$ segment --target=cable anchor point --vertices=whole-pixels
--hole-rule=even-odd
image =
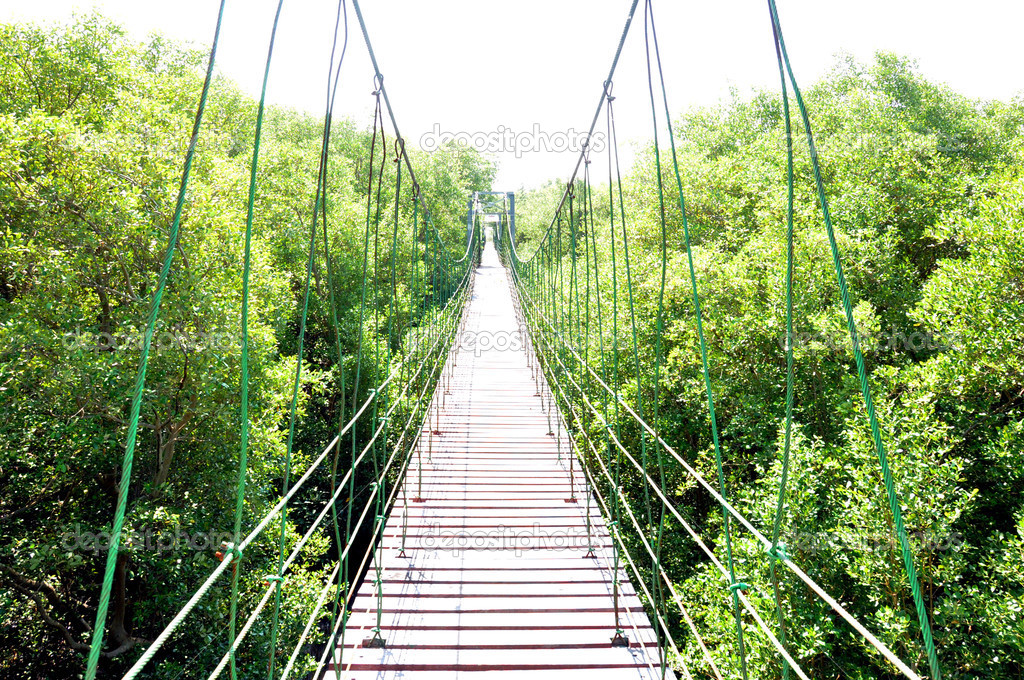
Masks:
[[[617,647],[630,648],[630,641],[622,629],[616,629],[614,636],[611,639],[611,647]]]
[[[375,627],[371,630],[373,631],[373,636],[369,638],[364,639],[361,646],[364,648],[378,648],[382,649],[386,647],[386,643],[384,639],[381,635],[380,627]]]

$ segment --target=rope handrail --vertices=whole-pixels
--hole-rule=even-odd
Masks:
[[[372,505],[376,500],[377,490],[384,480],[388,471],[401,449],[401,442],[415,418],[415,410],[409,417],[401,436],[392,449],[392,452],[380,473],[371,484],[374,492],[365,504],[357,522],[350,534],[349,539],[337,560],[337,565],[341,565],[355,543],[360,529]],[[325,517],[328,510],[335,502],[339,496],[349,475],[353,474],[356,467],[352,467],[338,484],[339,490],[325,506],[316,520],[312,523],[304,536],[297,542],[285,563],[285,571],[296,558],[306,542]],[[275,586],[272,582],[267,588],[267,593],[251,614],[243,631],[249,629],[269,600],[269,596]],[[227,665],[230,654],[241,644],[243,636],[241,634],[229,652],[224,655],[221,662],[207,679],[214,680]],[[365,446],[356,462],[357,466],[373,448],[373,443],[384,429],[384,421],[381,422],[371,439]],[[428,379],[424,384],[423,391],[433,383]],[[396,408],[399,403],[396,399],[388,414]],[[434,365],[434,371],[444,363],[437,361]],[[407,458],[411,455],[411,447],[405,454]],[[331,577],[326,588],[333,584]],[[375,523],[374,538],[378,529]],[[369,549],[373,547],[373,540],[371,540]],[[407,381],[406,388],[413,382]],[[421,371],[425,364],[420,364]]]
[[[237,552],[243,552],[266,528],[308,480],[343,436],[351,430],[378,396],[383,388],[398,376],[403,364],[399,364],[380,385],[378,391],[372,392],[366,399],[358,411],[309,466],[306,471],[255,527],[237,547]],[[193,596],[158,636],[128,672],[123,676],[123,680],[132,680],[142,671],[157,651],[161,648],[236,557],[235,550],[224,553],[223,561],[206,579]],[[338,490],[330,503],[337,498],[353,471],[351,468],[338,486]],[[455,298],[451,298],[444,309],[450,309],[459,305]],[[430,347],[435,349],[442,340],[442,336],[438,336]],[[406,355],[406,361],[412,356],[412,352]],[[368,444],[363,453],[364,457],[369,448]],[[421,363],[418,372],[426,365]],[[406,389],[410,383],[406,383]]]
[[[453,311],[464,303],[467,286],[472,277],[471,256],[476,241],[470,242],[463,257],[455,261],[434,224],[403,141],[377,64],[358,2],[352,1],[372,60],[379,104],[382,97],[396,135],[396,162],[403,161],[413,183],[414,227],[420,206],[423,210],[425,231],[423,265],[433,269],[418,282],[429,294],[422,300],[431,307],[429,316],[421,304],[414,334],[395,365],[392,359],[393,323],[397,310],[396,253],[401,185],[401,166],[396,179],[394,235],[392,241],[390,303],[388,325],[388,373],[359,405],[356,401],[359,395],[359,370],[363,357],[361,334],[351,417],[346,420],[345,377],[327,219],[327,165],[332,119],[342,65],[348,46],[348,16],[346,0],[339,0],[329,63],[325,115],[303,293],[299,303],[301,313],[281,496],[243,539],[241,529],[248,473],[249,403],[249,284],[259,155],[271,61],[284,1],[279,0],[274,13],[257,113],[249,177],[242,270],[240,447],[234,518],[234,540],[225,551],[221,563],[202,581],[190,598],[140,656],[125,677],[132,678],[147,665],[228,568],[232,567],[227,660],[232,678],[237,677],[234,654],[248,627],[236,638],[235,623],[238,606],[239,562],[242,553],[277,517],[281,520],[277,572],[270,586],[276,595],[270,647],[275,648],[281,599],[280,581],[330,511],[339,549],[342,540],[336,505],[347,481],[351,487],[360,464],[370,453],[377,466],[376,447],[388,429],[384,423],[374,429],[371,437],[339,483],[337,478],[338,456],[344,436],[351,435],[355,446],[355,427],[372,411],[374,418],[382,398],[388,418],[398,407],[427,366],[432,379],[444,357],[442,346],[454,338]],[[338,432],[294,483],[290,483],[292,452],[303,367],[303,349],[310,298],[310,280],[316,256],[316,233],[322,219],[330,314],[335,337],[342,395]],[[179,245],[180,227],[190,175],[210,91],[225,5],[222,1],[179,187],[177,201],[159,280],[152,299],[143,350],[132,399],[132,406],[112,534],[86,670],[87,680],[95,678],[105,636],[105,623],[126,513],[150,343],[175,252]],[[333,451],[330,501],[325,504],[311,526],[285,556],[287,506]],[[377,218],[373,224],[375,248],[380,215],[379,206],[384,166],[383,159],[377,177]],[[370,209],[374,184],[372,156],[367,197],[367,239],[371,228]],[[377,143],[377,129],[384,139],[383,120],[375,114],[373,144]],[[414,246],[411,256],[414,285],[419,254]],[[366,302],[367,279],[365,270],[360,318]],[[343,24],[344,40],[336,66],[335,57]],[[381,302],[376,286],[373,299],[375,318]],[[374,362],[383,360],[377,349],[379,334],[374,339]],[[384,390],[397,392],[393,404],[388,404]],[[351,502],[346,533],[351,543]],[[377,277],[379,263],[374,253],[373,274]],[[418,414],[423,404],[416,402],[411,418]],[[271,651],[269,674],[273,675],[274,655]],[[418,396],[421,400],[429,386],[427,382]],[[400,379],[405,381],[398,390],[393,387]],[[422,336],[429,338],[421,348]]]
[[[731,581],[729,572],[687,521],[667,498],[657,482],[644,469],[615,434],[609,434],[610,439],[620,451],[637,469],[669,510],[677,519],[691,537],[701,548],[721,573],[727,583]],[[803,680],[809,680],[806,675],[794,661],[789,653],[774,635],[750,603],[741,593],[740,599],[745,608],[755,619],[759,627],[779,653]],[[580,386],[572,379],[571,372],[559,361],[560,365],[569,381],[576,386],[585,402],[609,433],[612,428],[588,399]],[[623,506],[635,525],[642,541],[653,559],[656,555],[643,536],[634,514],[627,501]],[[611,484],[618,486],[613,478],[602,462],[602,470],[606,473]],[[557,372],[552,370],[549,374],[558,386]],[[564,402],[571,407],[572,401],[562,392]],[[669,583],[670,590],[678,598],[675,588]],[[677,604],[683,609],[681,599],[676,599]],[[586,464],[585,459],[581,459],[582,464]]]
[[[724,570],[734,604],[735,629],[741,677],[747,678],[746,654],[739,608],[747,585],[737,581],[733,559],[730,520],[738,521],[772,557],[769,573],[778,621],[778,640],[755,611],[750,611],[783,657],[782,672],[784,680],[792,669],[800,677],[804,675],[785,651],[785,625],[776,567],[777,560],[841,616],[863,639],[908,678],[920,677],[779,549],[779,537],[785,504],[793,421],[794,365],[791,342],[786,348],[785,436],[782,451],[782,470],[769,539],[733,506],[728,499],[707,341],[683,189],[660,56],[651,0],[645,0],[644,31],[648,86],[655,139],[653,148],[661,232],[661,280],[657,298],[652,419],[645,416],[626,211],[613,110],[612,79],[605,81],[591,133],[604,106],[609,134],[607,217],[609,228],[612,337],[619,338],[619,287],[623,284],[629,300],[623,309],[632,330],[636,401],[633,405],[620,396],[620,349],[614,348],[607,366],[603,342],[602,305],[595,222],[589,182],[590,149],[584,144],[548,228],[532,256],[523,262],[510,238],[502,239],[504,257],[529,318],[545,344],[559,366],[541,355],[542,368],[558,386],[555,374],[561,371],[586,404],[582,414],[592,414],[604,427],[609,448],[615,452],[611,521],[619,521],[619,462],[622,456],[641,474],[648,527],[658,526],[651,542],[639,531],[653,562],[654,607],[657,611],[661,584],[657,577],[665,513],[683,518],[662,491],[665,481],[661,453],[669,455],[721,507],[726,565],[709,552],[693,531],[689,531],[720,570]],[[703,477],[660,436],[658,410],[667,261],[666,222],[655,76],[659,82],[681,220],[707,409],[718,476],[717,489]],[[827,200],[809,118],[789,60],[774,0],[767,0],[782,88],[784,120],[787,136],[786,327],[793,333],[793,235],[794,191],[793,152],[787,83],[791,85],[806,135],[817,198],[825,226],[871,432],[932,679],[941,680],[929,619],[903,521],[901,508],[877,420]],[[586,343],[580,327],[580,278],[577,268],[577,221],[584,227],[583,247],[586,251]],[[597,303],[600,374],[581,353],[590,351],[591,272],[597,289]],[[639,426],[639,459],[621,442],[620,413]],[[591,402],[581,383],[586,377],[604,394],[601,411]],[[653,442],[661,482],[648,473],[647,441]],[[578,214],[574,202],[581,165],[583,169],[582,205]],[[662,510],[655,523],[650,493],[653,487]],[[568,392],[560,391],[565,407],[576,411]],[[564,247],[563,223],[569,224],[569,247]],[[572,370],[561,361],[561,353],[571,358]],[[625,265],[624,280],[618,277],[619,267]],[[580,381],[573,380],[573,371],[580,371]],[[621,243],[621,262],[617,262],[617,249]],[[558,348],[547,342],[549,334]]]
[[[772,546],[771,541],[731,504],[720,496],[716,489],[697,471],[667,442],[655,433],[649,424],[644,421],[588,364],[585,368],[595,380],[623,409],[642,428],[711,495],[719,505],[725,509],[753,535],[766,549]],[[910,680],[920,680],[920,676],[865,627],[786,555],[778,560],[803,582],[859,633],[874,648]],[[544,321],[561,344],[578,362],[581,358],[574,348],[567,344],[551,323],[537,308],[529,294],[520,288],[519,293],[533,306],[538,317]],[[645,474],[645,480],[650,484],[654,484],[654,479]],[[677,519],[687,527],[682,516],[674,513]],[[724,566],[714,559],[718,568],[724,570]],[[690,536],[696,536],[694,531]],[[623,446],[622,451],[628,450]]]

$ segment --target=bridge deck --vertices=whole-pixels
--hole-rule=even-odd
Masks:
[[[508,280],[492,246],[487,244],[467,312],[466,333],[492,333],[493,343],[460,342],[450,369],[449,394],[438,388],[439,409],[426,427],[395,507],[387,522],[378,556],[383,565],[381,633],[386,647],[364,647],[377,621],[377,599],[372,570],[357,593],[341,656],[341,669],[330,666],[324,677],[334,680],[468,678],[494,677],[535,679],[560,678],[660,678],[657,644],[651,625],[626,575],[620,571],[619,617],[631,646],[612,647],[615,624],[612,579],[612,541],[595,505],[591,505],[593,557],[587,557],[586,504],[588,498],[576,467],[573,503],[565,435],[554,414],[550,424],[523,347],[509,349],[506,340],[519,330]],[[402,526],[408,521],[404,556],[400,556]]]

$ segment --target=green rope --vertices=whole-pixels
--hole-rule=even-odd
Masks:
[[[923,599],[921,588],[900,507],[900,502],[892,475],[874,407],[847,285],[842,267],[841,259],[832,223],[808,113],[793,72],[784,41],[775,1],[768,0],[777,45],[790,80],[802,119],[808,144],[817,193],[829,242],[836,277],[840,292],[863,398],[890,508],[899,542],[906,575],[909,583],[933,680],[941,680],[941,671],[933,639],[928,612]]]
[[[305,337],[308,315],[312,274],[316,252],[316,234],[319,223],[320,200],[316,200],[314,205],[305,275],[303,301],[296,352],[296,365],[289,411],[289,424],[286,448],[284,477],[282,483],[282,494],[287,493],[290,484],[292,460],[299,394],[301,387]],[[279,620],[281,606],[283,581],[274,581],[274,601],[267,673],[268,680],[272,680],[276,663],[276,644],[280,624]],[[285,547],[287,534],[287,520],[288,508],[287,504],[281,509],[277,569],[276,576],[283,576]]]
[[[118,488],[118,496],[105,569],[85,674],[85,680],[95,680],[105,634],[105,624],[119,552],[121,533],[124,523],[141,410],[142,394],[144,390],[150,350],[162,299],[178,243],[180,226],[192,166],[211,84],[225,5],[225,0],[221,0],[204,82],[195,117],[180,184],[163,264],[152,300],[131,405],[125,453],[122,464],[122,473]]]
[[[327,271],[329,302],[334,333],[337,367],[340,379],[340,396],[338,400],[338,443],[333,452],[330,474],[330,491],[332,500],[337,495],[337,478],[341,448],[340,443],[344,428],[347,396],[344,360],[338,314],[338,308],[333,261],[331,256],[328,229],[327,181],[333,111],[340,79],[341,67],[347,52],[348,40],[348,22],[347,7],[344,0],[339,0],[327,80],[328,93],[321,152],[319,174],[320,193],[322,197],[322,215],[324,258]],[[348,556],[339,563],[339,570],[343,570],[343,574],[337,581],[331,614],[330,631],[336,628],[339,616],[344,617],[343,605],[344,591],[343,583],[348,579]],[[337,505],[331,501],[332,525],[336,545],[339,552],[343,544]],[[343,22],[343,42],[336,69],[333,65],[338,35]],[[335,645],[335,662],[340,664],[340,649]],[[346,541],[350,538],[348,530],[345,535]],[[350,512],[351,501],[347,504]],[[331,83],[333,74],[333,88]]]
[[[707,346],[702,319],[702,314],[693,257],[691,240],[674,136],[669,133],[670,147],[680,209],[696,325],[698,335],[703,377],[716,462],[716,466],[719,484],[719,493],[724,500],[728,498],[726,488],[721,448],[714,402],[714,395],[711,382]],[[736,582],[729,515],[728,511],[722,505],[723,526],[730,586],[731,590],[741,676],[746,680],[747,676],[745,647],[742,626],[739,597],[736,590],[731,588]],[[666,119],[671,120],[663,79],[661,83],[665,107]]]
[[[249,308],[249,288],[251,265],[251,246],[259,153],[265,109],[266,94],[276,35],[284,0],[279,0],[273,21],[256,121],[247,205],[247,213],[245,230],[242,283],[241,338],[241,386],[239,465],[233,531],[233,545],[239,545],[241,538],[241,525],[244,508],[244,500],[247,477],[247,461],[249,434],[249,332],[248,324]],[[234,647],[238,604],[239,574],[239,559],[232,564],[231,595],[230,594],[228,644],[230,659],[230,678],[237,678],[237,673]]]
[[[661,268],[656,321],[655,358],[653,377],[653,404],[652,425],[655,433],[659,433],[659,404],[660,372],[664,323],[664,300],[667,276],[667,234],[664,193],[657,116],[652,76],[650,47],[648,37],[648,24],[655,46],[659,77],[664,88],[664,79],[661,67],[660,55],[657,51],[657,39],[652,6],[650,0],[645,1],[645,55],[653,128],[653,143],[657,181],[661,238]],[[664,588],[658,574],[661,567],[661,553],[666,509],[664,501],[661,501],[657,531],[655,539],[652,569],[652,592],[655,598],[653,605],[655,612],[666,610]],[[661,489],[667,488],[661,447],[655,445]],[[662,679],[667,675],[667,654],[658,628],[659,651]],[[670,137],[672,134],[671,119],[666,119]]]
[[[569,223],[571,244],[570,251],[571,264],[570,285],[570,311],[575,322],[575,334],[572,338],[577,351],[582,351],[582,330],[581,323],[579,282],[577,261],[578,257],[578,247],[576,222],[581,219],[582,214],[575,212],[575,187],[569,201]],[[575,456],[570,443],[570,499],[576,499],[576,488],[574,472],[575,466]],[[577,431],[587,433],[587,423],[582,419],[574,417]],[[588,540],[590,519],[589,515],[590,497],[586,497],[587,509]],[[584,371],[580,366],[579,379],[583,379]],[[569,331],[573,330],[571,323]],[[580,447],[576,446],[577,453]]]
[[[589,148],[587,152],[584,162],[584,175],[582,183],[583,195],[583,206],[582,210],[585,271],[585,287],[586,291],[585,306],[585,325],[586,339],[582,346],[584,360],[581,369],[581,385],[585,379],[588,385],[592,383],[584,365],[589,362],[589,350],[591,342],[590,322],[591,318],[591,291],[590,256],[590,241],[586,236],[593,231],[593,214],[589,180]],[[590,493],[587,493],[586,515],[588,554],[593,554],[593,544]],[[584,432],[589,442],[590,430],[593,426],[592,417],[584,427]],[[596,457],[596,448],[591,444]],[[586,458],[582,459],[586,466]]]
[[[615,205],[613,189],[613,156],[609,151],[608,158],[609,225],[610,229],[612,284],[612,357],[612,378],[615,391],[614,398],[614,436],[617,440],[621,437],[620,426],[619,366],[618,329],[618,292],[615,227]],[[618,526],[620,518],[621,454],[619,449],[615,448],[612,520],[609,524],[609,528]],[[616,636],[620,636],[622,632],[619,617],[618,601],[620,586],[618,573],[620,562],[620,551],[615,547],[613,565],[613,596],[615,615]],[[606,109],[606,133],[611,141],[613,130],[611,111],[613,83],[608,80],[605,84]]]
[[[336,502],[346,481],[337,481],[340,441],[349,428],[353,430],[353,461],[347,474],[349,495],[345,533],[349,542],[339,558],[339,570],[343,565],[348,575],[349,550],[353,536],[352,517],[353,500],[356,496],[354,483],[356,467],[362,456],[356,457],[357,426],[366,405],[358,409],[359,383],[359,370],[366,355],[363,345],[363,321],[366,317],[366,275],[361,293],[360,334],[353,398],[353,419],[344,425],[347,408],[346,375],[338,315],[338,298],[336,288],[336,275],[330,248],[328,212],[327,164],[329,152],[333,106],[336,99],[340,70],[347,46],[347,13],[343,2],[339,2],[338,13],[327,81],[328,94],[317,184],[310,230],[309,252],[306,267],[300,329],[298,334],[296,371],[291,400],[288,438],[284,463],[285,467],[281,499],[244,540],[239,541],[245,510],[245,487],[248,475],[247,461],[250,430],[249,413],[249,311],[250,284],[252,253],[252,236],[256,191],[256,181],[265,108],[265,97],[274,43],[284,0],[279,0],[271,34],[262,92],[257,116],[250,173],[242,278],[242,338],[240,379],[241,407],[238,484],[236,494],[233,541],[225,545],[223,562],[208,578],[130,671],[129,676],[137,675],[228,567],[234,569],[229,619],[229,647],[214,673],[214,677],[229,665],[232,677],[237,677],[236,651],[270,597],[274,597],[273,619],[267,668],[268,678],[273,678],[278,650],[277,645],[281,622],[280,618],[283,595],[281,589],[287,570],[294,561],[316,527],[330,511],[336,540],[340,550],[341,536]],[[327,268],[330,317],[333,325],[341,391],[338,437],[305,472],[294,487],[290,488],[297,419],[298,392],[301,387],[305,339],[309,310],[311,284],[317,257],[317,231],[322,225],[324,242],[324,258]],[[403,145],[395,160],[399,166],[396,178],[396,195],[395,218],[390,264],[390,300],[383,300],[384,293],[380,288],[382,272],[379,245],[380,200],[383,183],[383,156],[377,175],[377,207],[374,231],[373,300],[374,323],[372,357],[375,374],[373,378],[382,394],[379,400],[371,393],[373,419],[380,408],[387,408],[387,412],[369,445],[378,475],[373,497],[368,505],[376,503],[376,531],[381,530],[385,519],[384,509],[390,503],[384,490],[387,482],[386,476],[395,453],[382,471],[379,467],[378,449],[386,454],[388,443],[388,419],[395,408],[400,405],[409,384],[416,381],[416,377],[403,379],[405,387],[398,396],[394,405],[389,405],[385,388],[397,374],[408,375],[408,363],[413,357],[406,353],[401,365],[382,382],[379,373],[383,364],[390,368],[396,343],[396,319],[399,315],[397,280],[398,254],[398,238],[397,231],[400,220],[399,202],[401,194],[401,160],[405,161],[414,182],[413,256],[411,296],[420,290],[419,303],[421,307],[427,299],[425,289],[428,280],[425,275],[420,282],[416,271],[418,259],[415,237],[419,207],[423,200],[409,165],[409,160]],[[424,248],[431,246],[434,264],[430,279],[432,284],[430,293],[434,306],[428,335],[436,340],[427,353],[427,362],[437,367],[442,365],[446,352],[439,342],[450,342],[458,321],[457,309],[464,300],[472,258],[455,259],[447,253],[437,230],[430,222],[429,212],[424,202],[425,223],[430,227]],[[134,449],[148,350],[159,309],[160,300],[168,278],[179,231],[188,179],[198,141],[198,135],[209,92],[214,59],[223,17],[224,4],[222,3],[205,83],[198,110],[180,187],[178,204],[162,272],[152,305],[146,351],[137,384],[136,399],[133,404],[136,429],[131,432],[126,450],[125,476],[120,492],[120,506],[114,517],[119,532],[123,526],[130,470]],[[281,512],[277,567],[276,572],[267,576],[268,587],[263,601],[254,609],[245,625],[236,633],[239,598],[239,576],[236,569],[244,548],[252,542],[273,520]],[[284,552],[290,500],[324,460],[333,446],[337,446],[331,464],[331,500],[306,534],[296,544],[286,561]],[[103,642],[103,623],[109,603],[110,577],[106,582],[107,593],[102,594],[97,628],[94,635],[92,669],[86,671],[94,678]],[[338,579],[332,625],[334,631],[340,618],[343,637],[347,619],[347,603],[352,592],[349,579],[344,584]],[[382,111],[380,107],[381,95],[387,100],[378,74],[377,110],[374,121],[373,147],[377,141],[376,131],[379,127],[383,146],[384,136]],[[334,59],[340,22],[343,12],[345,20],[345,38],[336,72],[334,68]],[[367,231],[364,235],[364,245],[368,246],[368,233],[373,197],[373,158],[371,154],[371,172],[367,197]],[[379,331],[382,313],[388,313],[388,329],[386,339]],[[318,601],[313,617],[317,616],[326,600],[326,594]],[[334,586],[334,575],[323,588],[324,595]],[[367,263],[369,247],[364,247],[364,275]],[[431,383],[431,376],[421,380],[425,390]],[[421,393],[413,412],[424,402]],[[290,672],[294,659],[294,654],[284,673]],[[470,246],[476,244],[478,235],[474,234]],[[309,631],[311,622],[302,636],[303,640]],[[386,349],[380,349],[380,342],[386,342]],[[415,341],[418,347],[420,336],[417,332]],[[346,593],[344,601],[341,596],[343,587]],[[400,444],[396,444],[396,455]],[[117,564],[112,558],[110,564]],[[396,492],[400,483],[395,486]]]
[[[773,558],[769,565],[769,575],[772,583],[779,629],[780,644],[786,644],[786,630],[776,563],[785,554],[784,547],[779,541],[786,497],[786,491],[790,459],[794,388],[794,368],[793,345],[794,331],[793,318],[794,224],[794,163],[791,118],[787,85],[782,61],[777,32],[773,20],[773,32],[780,77],[785,124],[787,151],[787,222],[786,233],[787,263],[785,287],[786,291],[786,360],[787,366],[785,408],[785,433],[777,505],[772,527],[771,546],[768,551]],[[789,677],[790,667],[788,662],[783,658],[783,680]]]
[[[614,185],[617,189],[620,221],[622,234],[623,252],[633,355],[636,380],[636,394],[637,412],[642,419],[644,412],[644,404],[642,394],[642,373],[641,369],[629,247],[629,241],[626,221],[625,206],[618,153],[617,133],[614,115],[614,97],[609,95],[606,109],[609,122],[610,134],[609,138],[610,148],[609,157],[614,159],[615,174]],[[649,485],[643,485],[647,527],[653,525],[653,516]],[[646,476],[648,468],[647,441],[646,432],[641,431],[640,436],[642,469]],[[657,590],[657,572],[652,570],[655,588]],[[651,604],[657,612],[660,603],[656,601]],[[616,352],[619,346],[616,332]],[[660,462],[660,452],[658,457]]]
[[[358,317],[358,333],[356,353],[356,365],[352,397],[352,407],[354,412],[357,408],[359,391],[362,374],[362,362],[364,351],[364,327],[366,303],[366,284],[369,266],[369,249],[370,219],[372,210],[374,155],[376,150],[378,123],[381,119],[380,92],[379,86],[373,94],[375,98],[375,108],[373,116],[373,130],[371,138],[370,157],[368,167],[368,178],[366,212],[364,227],[362,274],[363,285],[360,290],[360,301]],[[351,440],[352,456],[355,457],[357,446],[357,430],[353,427]]]

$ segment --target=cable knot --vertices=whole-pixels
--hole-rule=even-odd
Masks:
[[[279,583],[283,584],[285,578],[281,575],[269,574],[264,576],[264,580],[269,583]]]
[[[790,557],[787,552],[785,543],[780,542],[775,545],[766,547],[766,552],[772,557],[777,560],[786,561],[790,559]]]
[[[215,554],[216,559],[223,562],[225,557],[229,554],[233,556],[233,560],[237,562],[241,560],[243,556],[242,551],[231,542],[222,542],[220,549]]]
[[[728,586],[729,591],[733,593],[740,591],[744,591],[749,589],[749,584],[742,582],[736,582]]]

